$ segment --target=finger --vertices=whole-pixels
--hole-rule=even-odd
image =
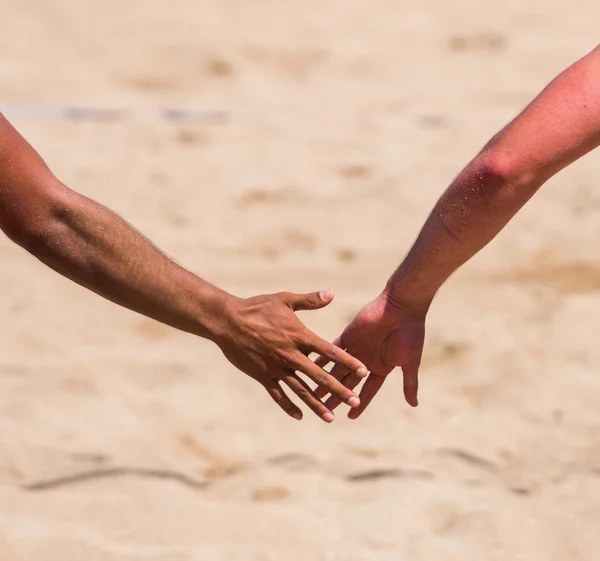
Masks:
[[[414,365],[407,365],[402,367],[403,375],[403,388],[405,399],[410,406],[417,407],[418,405],[418,378],[419,364]]]
[[[387,376],[382,376],[370,374],[365,383],[360,393],[361,403],[359,407],[350,411],[347,416],[353,420],[359,417],[369,405],[382,386]]]
[[[318,367],[323,368],[328,365],[331,361],[327,358],[322,356],[317,356],[319,357],[314,360],[314,362]]]
[[[320,385],[314,389],[314,392],[316,397],[321,400],[322,399],[330,393],[329,389],[327,387],[323,386]]]
[[[323,368],[328,365],[331,361],[330,359],[324,356],[320,355],[314,361],[315,364],[320,367]],[[340,345],[340,339],[339,337],[331,344],[339,347]]]
[[[313,310],[320,309],[328,305],[334,299],[334,293],[329,289],[323,291],[303,294],[298,294],[286,292],[280,294],[283,301],[295,311],[306,310]]]
[[[290,373],[281,378],[295,394],[318,416],[326,422],[329,423],[333,422],[334,418],[333,413],[326,408],[321,401],[319,401],[306,383],[299,378],[294,373]]]
[[[335,396],[342,402],[347,404],[351,407],[358,407],[360,403],[359,397],[345,386],[331,374],[327,372],[305,357],[303,355],[296,367],[298,371],[303,373],[316,383],[318,388],[325,388],[325,391]],[[318,399],[318,394],[314,394]]]
[[[285,393],[279,384],[280,383],[274,383],[273,385],[265,386],[266,390],[275,402],[290,416],[300,421],[303,417],[302,411],[295,405],[293,403]]]
[[[363,378],[368,374],[368,370],[362,362],[335,344],[330,343],[322,339],[314,334],[304,346],[309,346],[312,352],[316,352],[322,357],[327,359],[337,365],[345,367],[348,371],[356,373],[359,377]]]
[[[352,390],[362,381],[362,377],[359,376],[354,373],[350,373],[342,379],[342,383],[347,389]],[[331,395],[325,403],[325,406],[332,411],[339,406],[343,402],[335,395]]]
[[[334,364],[333,368],[331,369],[330,374],[334,379],[339,380],[342,384],[342,380],[348,375],[349,371],[344,367],[337,364]],[[326,385],[319,385],[315,390],[315,395],[320,399],[322,399],[331,392]]]

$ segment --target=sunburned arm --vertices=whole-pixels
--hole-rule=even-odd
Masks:
[[[495,136],[457,177],[435,205],[408,254],[388,282],[383,292],[361,310],[345,329],[335,343],[366,364],[370,373],[360,392],[361,405],[348,413],[351,418],[358,418],[382,387],[388,373],[401,366],[404,376],[404,392],[407,403],[417,406],[418,376],[424,343],[426,315],[433,298],[444,282],[461,266],[491,241],[549,178],[600,144],[600,46],[560,74],[507,126]],[[361,380],[338,366],[333,366],[332,373],[350,389],[354,389]],[[333,409],[341,403],[337,397],[331,396],[325,404]],[[327,388],[318,388],[317,396],[327,395]],[[317,360],[318,365],[327,364],[327,358]]]
[[[392,302],[419,309],[426,309],[442,284],[461,266],[491,241],[549,178],[596,147],[600,144],[600,48],[599,46],[557,76],[511,123],[495,136],[458,176],[438,201],[425,223],[418,237],[404,260],[388,282],[386,293]]]
[[[332,293],[299,295],[281,293],[244,299],[234,297],[176,264],[121,218],[105,207],[68,188],[55,177],[38,154],[4,117],[0,115],[0,227],[10,238],[57,272],[111,301],[173,327],[214,341],[232,364],[261,383],[282,409],[295,418],[301,418],[301,412],[290,400],[280,386],[282,381],[319,416],[329,422],[334,418],[295,372],[302,372],[314,381],[326,385],[345,402],[353,406],[358,404],[357,397],[326,372],[312,363],[306,355],[314,352],[325,355],[364,376],[366,371],[361,363],[340,349],[323,340],[306,328],[293,312],[325,307],[333,298]]]

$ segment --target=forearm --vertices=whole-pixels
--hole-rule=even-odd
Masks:
[[[390,296],[399,301],[409,301],[420,309],[426,309],[440,287],[455,271],[483,248],[507,225],[510,220],[535,192],[536,184],[512,184],[507,180],[494,162],[485,155],[481,155],[472,162],[455,180],[440,198],[431,212],[413,245],[401,264],[388,281],[387,290]]]
[[[176,264],[121,218],[103,206],[62,186],[57,186],[54,198],[46,207],[47,216],[26,234],[21,244],[44,263],[66,277],[115,303],[178,329],[208,338],[214,338],[218,333],[227,294]]]
[[[392,299],[409,301],[416,306],[426,308],[441,285],[461,266],[491,241],[550,177],[600,144],[600,49],[595,49],[556,77],[508,126],[494,137],[474,160],[463,170],[437,202],[413,246],[400,266],[390,279],[386,291]]]
[[[50,267],[79,284],[120,305],[183,331],[213,339],[224,329],[224,304],[230,301],[229,295],[177,265],[122,219],[103,206],[67,188],[54,176],[41,157],[11,124],[0,113],[0,227],[8,236]]]

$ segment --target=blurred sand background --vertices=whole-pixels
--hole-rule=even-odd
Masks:
[[[600,167],[593,153],[551,181],[493,243],[450,281],[431,310],[422,376],[421,406],[414,411],[403,403],[400,374],[392,375],[375,403],[358,422],[347,421],[343,409],[330,427],[308,414],[301,424],[285,417],[259,385],[234,370],[211,345],[121,310],[44,268],[22,250],[0,237],[0,560],[5,561],[299,561],[484,560],[570,561],[598,559],[600,514]],[[132,116],[106,123],[6,114],[65,183],[120,213],[182,264],[238,295],[333,288],[338,296],[329,309],[300,316],[308,325],[330,340],[378,290],[409,246],[438,195],[481,146],[561,70],[597,44],[600,6],[595,0],[474,2],[463,0],[320,0],[171,0],[4,0],[0,53],[0,101],[132,108]],[[221,123],[172,124],[153,117],[152,110],[166,106],[226,111]]]

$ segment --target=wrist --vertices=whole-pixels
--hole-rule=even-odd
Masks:
[[[217,344],[231,331],[232,319],[232,310],[237,299],[236,297],[216,287],[211,287],[211,289],[204,294],[202,300],[199,304],[199,310],[195,315],[197,322],[196,334],[205,338]]]
[[[382,292],[381,296],[385,303],[386,312],[393,313],[399,313],[415,317],[424,317],[427,313],[435,295],[435,290],[426,290],[417,286],[400,276],[393,275]]]

